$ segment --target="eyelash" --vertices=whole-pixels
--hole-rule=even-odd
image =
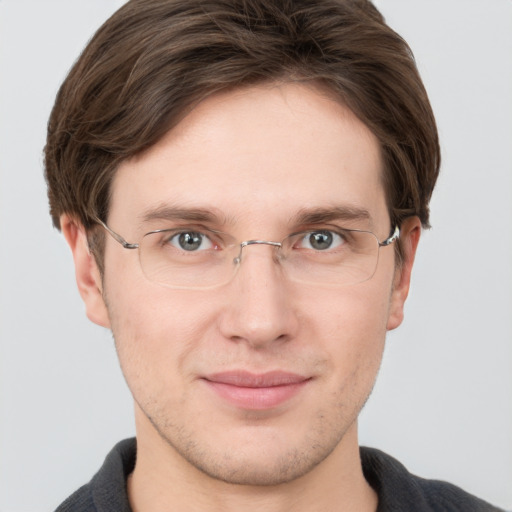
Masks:
[[[180,242],[178,240],[181,235],[200,235],[202,238],[199,249],[206,239],[212,245],[202,250],[214,249],[218,250],[227,245],[231,245],[220,239],[222,232],[216,232],[204,227],[189,226],[183,227],[161,230],[166,235],[159,242],[162,246],[169,244],[177,249],[188,251],[183,247],[179,247]],[[331,226],[316,227],[303,230],[291,234],[290,237],[301,235],[297,243],[312,243],[311,235],[318,235],[326,233],[332,235],[328,249],[338,247],[347,241],[347,231],[342,228]],[[315,248],[309,247],[302,247],[305,250],[310,250]],[[201,252],[203,251],[191,250],[188,252]],[[333,243],[336,247],[330,247]],[[299,246],[295,249],[302,249]]]

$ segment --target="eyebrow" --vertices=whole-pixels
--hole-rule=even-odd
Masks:
[[[318,224],[335,221],[370,221],[370,225],[372,218],[370,212],[365,208],[357,206],[347,205],[337,205],[339,206],[327,207],[321,207],[305,209],[301,209],[294,217],[292,221],[296,224]]]
[[[215,214],[211,209],[201,208],[191,208],[168,205],[162,205],[144,211],[140,217],[142,223],[158,220],[179,220],[210,223],[223,224],[227,224],[227,219]]]
[[[193,208],[169,205],[164,204],[144,211],[140,217],[142,223],[158,220],[171,221],[176,220],[198,222],[219,225],[230,225],[235,224],[234,219],[216,213],[210,208],[193,207]],[[290,218],[290,224],[297,225],[318,224],[336,221],[370,221],[370,226],[372,223],[372,218],[369,211],[365,208],[351,205],[336,205],[338,206],[326,207],[303,208]]]

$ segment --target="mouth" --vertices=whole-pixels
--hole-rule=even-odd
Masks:
[[[263,410],[275,408],[288,401],[296,395],[310,382],[312,378],[288,372],[275,371],[257,374],[239,370],[208,375],[202,379],[212,391],[216,393],[221,399],[228,402],[238,408],[250,410]]]

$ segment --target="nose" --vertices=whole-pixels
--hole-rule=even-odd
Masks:
[[[226,288],[225,306],[220,323],[223,335],[233,341],[244,342],[256,349],[261,349],[277,342],[284,342],[294,337],[298,326],[297,314],[293,307],[294,299],[288,282],[282,274],[282,270],[277,258],[276,247],[278,243],[257,243],[248,243],[241,249],[244,253],[236,275]]]
[[[234,260],[235,265],[236,264],[240,264],[242,259],[242,252],[245,247],[252,245],[267,245],[272,246],[278,248],[282,248],[282,243],[278,242],[261,240],[249,240],[241,243],[240,244],[240,251],[238,255]]]

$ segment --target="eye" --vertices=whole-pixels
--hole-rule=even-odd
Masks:
[[[178,249],[190,252],[194,252],[206,250],[214,248],[214,245],[210,239],[205,235],[203,233],[191,231],[177,233],[168,239],[168,243]]]
[[[344,243],[344,239],[339,234],[332,231],[324,230],[314,231],[305,233],[303,237],[299,240],[298,247],[304,249],[311,249],[317,251],[325,251],[331,249],[335,249],[339,247]]]

